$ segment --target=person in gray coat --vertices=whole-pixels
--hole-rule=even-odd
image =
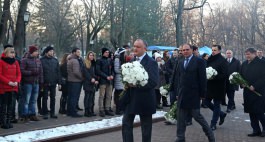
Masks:
[[[114,74],[115,72],[114,79],[114,89],[115,87],[114,96],[114,102],[116,106],[116,112],[114,112],[118,115],[121,115],[122,113],[121,108],[120,110],[119,97],[120,95],[124,89],[124,85],[122,81],[121,69],[121,65],[125,63],[125,53],[126,49],[122,48],[120,48],[115,52],[114,67]]]

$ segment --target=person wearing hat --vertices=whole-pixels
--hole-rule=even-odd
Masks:
[[[59,86],[58,86],[60,89],[61,85],[61,79],[59,63],[57,59],[55,58],[54,57],[54,48],[50,46],[47,46],[44,51],[45,55],[40,59],[42,64],[43,70],[43,74],[44,82],[41,86],[42,91],[43,89],[43,94],[41,111],[43,115],[43,119],[48,119],[48,109],[47,104],[48,96],[51,96],[50,97],[50,118],[58,119],[57,118],[57,116],[55,114],[55,105],[56,87],[57,83]],[[48,92],[50,92],[49,95],[48,94]]]
[[[159,74],[159,82],[155,89],[156,97],[156,103],[157,103],[156,105],[157,109],[161,109],[163,108],[161,104],[161,100],[162,96],[159,90],[160,87],[166,85],[165,74],[165,62],[162,58],[162,55],[157,52],[154,53],[155,60],[158,64]],[[166,98],[162,100],[163,102],[163,106],[167,106],[164,104],[167,104],[166,97],[163,98]]]
[[[96,65],[96,72],[100,79],[99,80],[99,116],[104,117],[107,115],[113,116],[115,114],[108,109],[111,108],[111,99],[113,79],[114,73],[112,67],[113,69],[109,56],[110,52],[108,48],[102,48],[102,55],[101,59],[97,60]],[[103,101],[105,96],[106,98],[105,102],[105,106],[104,108]]]
[[[30,46],[29,47],[28,56],[22,59],[21,64],[22,79],[23,87],[23,93],[22,97],[24,105],[24,108],[22,114],[22,121],[27,122],[29,118],[32,121],[39,121],[39,120],[36,115],[36,103],[38,95],[39,88],[39,84],[43,84],[43,75],[42,64],[39,58],[38,48],[36,46],[32,45]]]
[[[126,62],[125,58],[125,54],[126,50],[125,48],[118,48],[116,52],[115,51],[114,68],[115,75],[114,80],[114,89],[115,87],[114,96],[114,102],[116,106],[116,113],[117,115],[121,115],[122,113],[120,106],[119,99],[119,97],[121,93],[124,89],[124,85],[122,81],[121,70],[121,65],[125,63]]]

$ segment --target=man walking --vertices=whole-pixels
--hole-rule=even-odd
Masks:
[[[188,115],[191,114],[194,119],[203,127],[203,130],[208,138],[209,142],[214,142],[215,140],[214,135],[207,122],[204,118],[200,113],[200,100],[204,98],[205,98],[206,88],[206,81],[207,83],[206,77],[205,62],[201,59],[193,55],[193,50],[190,44],[184,44],[183,46],[182,53],[185,58],[185,59],[180,62],[178,71],[176,75],[177,75],[179,79],[179,83],[178,88],[179,90],[178,99],[177,126],[177,135],[176,142],[185,142],[186,120]]]
[[[147,44],[144,40],[140,39],[137,39],[134,43],[134,53],[136,57],[136,60],[140,62],[148,74],[149,77],[148,82],[145,86],[141,87],[130,86],[128,89],[128,101],[130,101],[125,104],[124,105],[125,109],[122,122],[122,132],[123,142],[133,142],[133,125],[134,119],[136,115],[139,115],[140,117],[142,132],[142,141],[145,142],[151,142],[152,126],[152,116],[156,111],[156,105],[155,88],[158,83],[159,74],[158,73],[158,67],[157,62],[155,62],[152,58],[148,56],[146,52]]]
[[[216,125],[219,118],[220,117],[219,125],[222,125],[224,122],[226,115],[227,114],[222,111],[221,110],[221,105],[220,107],[221,101],[225,96],[225,87],[227,76],[228,63],[225,59],[221,54],[221,46],[219,45],[213,45],[212,48],[212,54],[209,58],[207,62],[207,67],[211,67],[216,70],[218,74],[212,79],[207,81],[207,93],[205,101],[205,103],[208,107],[210,109],[213,111],[213,114],[211,122],[211,126],[210,126],[212,130],[216,130]],[[213,99],[213,103],[211,102]]]
[[[59,63],[57,59],[53,57],[54,55],[54,51],[53,47],[49,46],[47,47],[46,47],[44,51],[45,55],[41,59],[43,70],[44,84],[41,85],[41,89],[45,90],[44,91],[43,96],[42,107],[43,119],[48,119],[48,106],[47,108],[48,92],[50,95],[50,118],[55,118],[56,120],[57,116],[55,114],[55,103],[56,89],[56,85],[59,84],[59,89],[61,86],[61,79],[60,74]]]
[[[264,98],[265,94],[265,90],[264,86],[265,82],[265,62],[264,60],[260,60],[256,55],[257,51],[253,48],[248,48],[245,52],[246,61],[242,63],[241,74],[244,79],[249,83],[250,87],[246,89],[246,86],[240,86],[244,88],[243,94],[244,102],[244,113],[249,113],[251,128],[252,126],[253,132],[247,136],[251,137],[258,136],[265,137],[265,114],[264,116],[265,100]],[[255,91],[262,95],[261,96],[259,96],[253,92]],[[262,126],[262,129],[260,128],[259,123],[260,122]]]
[[[228,103],[227,110],[226,112],[228,113],[235,109],[236,108],[235,105],[234,97],[235,95],[235,91],[238,90],[239,86],[238,85],[230,84],[229,80],[227,77],[226,84],[226,92],[228,99]],[[240,61],[233,57],[233,52],[231,50],[227,50],[226,53],[226,59],[228,63],[228,73],[229,77],[233,72],[240,72]]]

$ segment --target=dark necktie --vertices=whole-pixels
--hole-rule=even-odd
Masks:
[[[228,62],[231,63],[231,58],[228,58]]]
[[[186,69],[188,65],[189,58],[185,58],[185,62],[184,67]]]

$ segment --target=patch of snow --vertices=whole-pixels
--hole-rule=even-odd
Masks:
[[[72,134],[84,132],[93,131],[100,129],[109,128],[107,127],[121,126],[122,122],[122,116],[118,117],[116,117],[108,119],[104,119],[100,121],[94,121],[83,123],[57,127],[48,129],[39,130],[24,132],[16,134],[4,136],[5,137],[0,137],[0,141],[3,142],[28,142],[35,141],[57,137]],[[157,111],[153,116],[153,118],[157,118],[164,117],[164,116],[166,112],[162,111]],[[135,118],[134,122],[140,122],[140,119],[138,115]]]

